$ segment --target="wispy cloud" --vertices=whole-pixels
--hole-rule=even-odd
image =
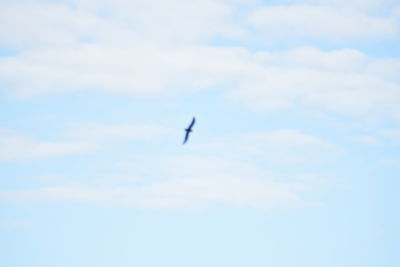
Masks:
[[[116,175],[103,175],[90,183],[70,184],[65,179],[64,184],[17,191],[6,191],[0,192],[0,200],[5,201],[57,201],[90,203],[102,205],[111,205],[126,206],[136,208],[153,208],[160,209],[181,208],[188,209],[214,207],[223,205],[261,209],[280,207],[295,207],[313,205],[317,204],[307,198],[314,185],[320,186],[318,175],[299,173],[295,175],[281,174],[269,170],[264,165],[263,161],[278,162],[286,167],[299,163],[304,164],[316,161],[316,152],[320,160],[327,154],[334,150],[335,146],[324,141],[318,137],[306,135],[292,130],[282,130],[269,132],[226,137],[221,147],[217,139],[203,145],[193,146],[183,155],[155,154],[138,155],[119,164],[120,174]],[[128,179],[121,179],[121,170]],[[299,177],[313,177],[313,179],[299,179]],[[306,152],[310,150],[314,157]],[[252,160],[255,154],[258,160]],[[291,173],[297,172],[293,169]]]
[[[154,124],[131,124],[127,123],[117,124],[110,124],[98,122],[82,122],[73,124],[72,129],[65,133],[65,137],[75,140],[90,141],[96,142],[121,141],[135,140],[146,141],[162,139],[177,133],[173,129]]]
[[[30,228],[32,226],[32,222],[28,220],[8,220],[8,221],[1,222],[7,227],[15,230],[16,229],[24,230]]]
[[[47,3],[44,1],[14,1],[16,2],[2,3],[0,14],[0,29],[4,34],[0,37],[0,41],[3,46],[8,46],[18,50],[59,46],[70,46],[79,43],[83,40],[98,40],[121,39],[123,35],[129,33],[114,22],[103,19],[95,14],[87,12],[81,9],[75,9],[66,3],[61,1],[58,3]]]
[[[151,2],[145,1],[114,1],[104,0],[98,1],[66,0],[53,3],[46,1],[21,1],[2,3],[2,8],[0,12],[0,29],[4,34],[0,37],[0,41],[4,44],[20,48],[31,47],[70,46],[83,41],[96,42],[131,42],[135,40],[147,40],[153,42],[174,43],[172,44],[183,43],[202,42],[216,36],[236,36],[241,35],[241,30],[234,23],[232,6],[221,1],[211,0],[196,0],[189,2],[181,0],[172,0],[168,2],[157,0]]]
[[[88,203],[104,205],[114,205],[138,208],[153,208],[160,209],[183,208],[187,209],[211,207],[222,205],[263,209],[283,206],[287,207],[313,205],[301,195],[309,189],[306,185],[298,182],[284,183],[275,180],[276,177],[265,176],[261,178],[249,176],[240,177],[237,173],[235,176],[201,172],[207,176],[196,177],[174,178],[163,181],[138,185],[110,186],[104,187],[84,185],[78,186],[45,187],[31,190],[11,191],[0,192],[0,201],[30,202],[35,201],[51,201]]]
[[[356,139],[360,142],[367,144],[379,144],[379,139],[373,136],[365,135],[361,136],[360,136]]]
[[[398,129],[389,129],[381,132],[380,134],[382,138],[388,140],[390,144],[395,145],[400,145],[400,130]]]
[[[360,10],[367,13],[374,13],[384,10],[391,9],[397,4],[398,4],[397,0],[353,0],[349,1],[343,0],[323,0],[325,1],[317,0],[281,0],[280,3],[293,4],[309,4],[317,6],[333,7],[338,8],[356,11],[359,12]]]
[[[232,97],[236,102],[241,103],[252,109],[260,111],[268,111],[290,109],[323,112],[335,112],[350,115],[360,116],[381,112],[393,115],[398,111],[395,102],[400,97],[399,92],[400,83],[399,78],[391,75],[392,71],[398,67],[399,61],[395,60],[389,61],[370,58],[358,51],[346,49],[334,51],[323,51],[313,48],[307,47],[294,49],[283,53],[262,53],[258,55],[260,60],[265,64],[263,68],[256,69],[244,79],[238,90],[232,92]]]
[[[225,49],[221,48],[189,46],[182,48],[163,48],[138,41],[133,44],[84,44],[74,47],[60,47],[23,53],[19,56],[0,59],[0,79],[8,85],[14,95],[27,96],[84,90],[99,90],[114,94],[130,95],[137,97],[154,97],[173,96],[192,93],[202,89],[213,87],[224,82],[243,66],[241,60],[247,53],[239,49]]]
[[[50,158],[68,155],[74,155],[92,152],[98,150],[98,146],[92,143],[84,142],[45,142],[17,134],[14,131],[2,129],[0,132],[0,161],[25,160],[29,160]]]
[[[235,102],[256,111],[271,111],[289,109],[309,110],[319,112],[335,112],[352,115],[363,115],[380,112],[394,115],[398,113],[398,106],[400,81],[396,73],[400,65],[399,59],[383,60],[371,58],[355,50],[346,49],[333,51],[324,51],[311,47],[300,48],[278,53],[252,53],[244,49],[192,46],[177,50],[164,49],[139,45],[137,49],[125,46],[83,45],[76,49],[64,48],[55,50],[37,51],[10,58],[0,59],[0,77],[15,94],[24,96],[78,90],[99,90],[114,94],[121,94],[139,97],[150,97],[177,96],[194,93],[199,90],[228,85],[232,86],[227,95]]]
[[[315,40],[325,40],[337,42],[343,42],[346,40],[356,40],[360,38],[389,38],[393,37],[398,33],[399,27],[395,17],[390,16],[386,17],[376,17],[358,12],[354,10],[345,10],[331,7],[310,5],[291,5],[289,6],[269,6],[257,9],[250,17],[250,23],[264,32],[269,39],[278,38],[311,38]]]
[[[302,164],[315,164],[327,161],[334,155],[341,151],[339,147],[322,139],[319,137],[305,134],[298,131],[285,129],[286,130],[280,130],[241,134],[216,138],[198,146],[199,151],[207,150],[219,155],[230,158],[250,158],[256,162],[267,162],[270,164],[277,164],[287,166]]]

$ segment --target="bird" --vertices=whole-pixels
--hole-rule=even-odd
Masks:
[[[192,132],[192,128],[195,123],[196,120],[194,116],[190,124],[186,130],[185,128],[185,137],[183,143],[184,145],[188,140],[190,132]]]

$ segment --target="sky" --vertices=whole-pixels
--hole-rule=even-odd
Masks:
[[[400,200],[400,4],[399,0],[278,0],[274,1],[244,0],[18,0],[0,1],[0,267],[11,267],[378,267],[400,267],[400,237],[398,204]],[[183,145],[184,132],[194,115],[197,119],[187,144]]]

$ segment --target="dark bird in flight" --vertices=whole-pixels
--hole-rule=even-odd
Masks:
[[[183,144],[185,144],[188,140],[190,132],[192,132],[192,128],[195,123],[195,117],[193,117],[192,121],[188,127],[189,128],[185,129],[185,136]]]

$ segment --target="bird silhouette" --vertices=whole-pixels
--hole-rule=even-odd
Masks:
[[[189,137],[189,135],[192,131],[192,128],[195,123],[196,119],[195,121],[195,117],[193,117],[192,121],[188,127],[189,128],[185,129],[185,137],[183,143],[184,144],[188,141]]]

